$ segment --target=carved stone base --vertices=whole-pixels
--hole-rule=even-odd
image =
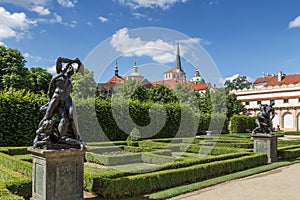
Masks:
[[[31,200],[83,200],[83,170],[84,158],[86,150],[68,149],[70,150],[49,150],[37,149],[29,148],[28,151],[32,152],[33,162],[32,185],[32,196]]]
[[[276,135],[266,134],[257,133],[252,135],[254,140],[254,152],[257,153],[263,153],[267,154],[268,158],[268,163],[275,162],[278,160],[277,151],[277,137]]]

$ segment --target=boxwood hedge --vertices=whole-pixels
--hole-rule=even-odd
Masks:
[[[235,172],[267,163],[267,156],[264,154],[255,154],[251,155],[238,158],[195,165],[183,168],[165,170],[149,173],[134,175],[125,176],[113,179],[107,178],[91,177],[87,175],[85,178],[86,189],[91,189],[98,194],[106,198],[113,199],[122,198],[128,196],[136,196],[142,194],[150,193],[154,191],[165,189],[187,183],[191,183],[202,180],[221,175]]]

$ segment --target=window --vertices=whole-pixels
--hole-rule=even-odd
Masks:
[[[299,104],[300,102],[300,97],[298,100]]]
[[[289,103],[289,99],[283,99],[283,103]]]
[[[249,101],[248,101],[244,103],[246,104],[244,105],[249,105]]]
[[[257,101],[257,105],[260,105],[261,103],[261,101]]]
[[[271,103],[275,104],[275,100],[270,100],[270,104],[273,104]]]

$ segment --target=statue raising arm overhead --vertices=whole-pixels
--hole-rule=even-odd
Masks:
[[[72,88],[71,77],[74,73],[74,68],[72,64],[76,63],[78,65],[77,72],[83,66],[78,58],[72,60],[72,59],[65,58],[59,57],[56,62],[57,75],[53,77],[49,85],[48,92],[49,102],[40,108],[46,112],[42,120],[40,121],[36,139],[35,138],[34,145],[35,147],[43,146],[55,143],[77,146],[83,149],[83,144],[80,140],[80,136],[77,127],[75,123],[76,118],[74,105],[70,93]],[[52,128],[52,133],[47,132],[45,135],[43,127],[48,127],[47,130],[50,130],[48,124],[51,124]],[[63,69],[62,64],[66,62],[66,65]]]

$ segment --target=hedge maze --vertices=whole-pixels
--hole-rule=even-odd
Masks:
[[[172,139],[168,138],[139,140],[134,146],[127,146],[126,141],[103,142],[92,142],[88,143],[88,150],[86,157],[84,180],[84,184],[85,190],[93,192],[107,199],[116,199],[134,197],[155,192],[182,185],[193,183],[263,165],[267,165],[267,156],[263,154],[258,154],[252,153],[253,149],[253,142],[250,134],[229,134],[217,136],[197,136],[193,138],[178,138]],[[27,147],[0,147],[0,199],[3,200],[11,199],[15,200],[22,199],[29,199],[31,195],[31,180],[32,160],[31,156],[27,151]],[[300,157],[300,140],[294,140],[288,141],[278,140],[278,152],[280,159],[284,160]]]

